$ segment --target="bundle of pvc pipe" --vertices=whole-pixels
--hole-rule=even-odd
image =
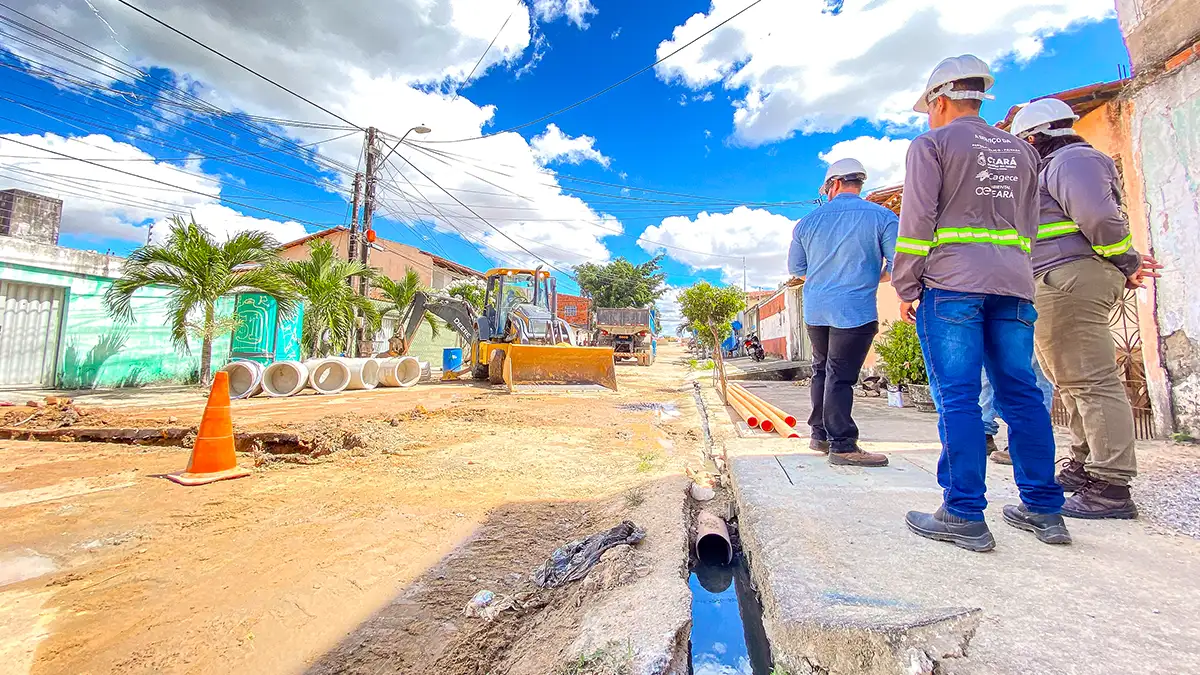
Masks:
[[[372,358],[357,358],[351,359],[343,358],[339,360],[349,369],[349,383],[346,388],[352,390],[366,390],[373,389],[379,384],[379,360]]]
[[[266,367],[261,379],[261,384],[263,392],[272,397],[285,397],[294,395],[304,389],[308,382],[309,376],[309,370],[305,364],[297,361],[284,360],[275,362]]]
[[[221,370],[229,374],[229,390],[231,399],[241,399],[253,396],[261,390],[264,372],[264,365],[254,361],[234,361],[225,365]]]
[[[757,420],[757,425],[753,425],[767,432],[775,431],[775,424],[767,415],[766,411],[759,408],[752,399],[746,396],[744,392],[738,390],[734,387],[727,387],[727,399],[731,403],[736,402]],[[749,425],[750,421],[748,417],[743,417]],[[734,406],[736,411],[738,406]]]
[[[746,394],[756,399],[767,409],[782,419],[786,425],[795,427],[797,421],[795,417],[767,401],[750,392],[739,384],[731,386]]]
[[[380,362],[379,379],[379,385],[389,387],[412,387],[422,378],[422,372],[420,364],[414,357],[403,356],[384,360]]]
[[[351,376],[349,367],[340,360],[332,359],[316,359],[307,361],[303,364],[308,368],[308,385],[320,394],[327,395],[339,393],[347,388],[350,383]]]
[[[774,411],[780,410],[760,398],[744,389],[735,385],[729,388],[744,403],[748,403],[751,408],[760,413],[769,421],[773,423],[774,430],[785,438],[799,438],[799,434],[795,430],[786,420],[790,417],[794,424],[795,418],[785,414],[781,416]],[[767,430],[764,423],[760,421],[760,428]]]

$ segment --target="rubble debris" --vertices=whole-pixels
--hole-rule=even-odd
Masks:
[[[496,596],[492,591],[484,589],[478,592],[473,596],[464,609],[464,615],[470,617],[478,617],[490,622],[494,621],[501,612],[516,608],[518,604],[514,596]]]
[[[604,552],[610,548],[624,544],[635,545],[645,538],[645,531],[627,520],[603,532],[593,534],[586,538],[570,542],[556,549],[545,563],[533,572],[534,580],[540,588],[556,588],[585,577],[588,573],[599,561]]]
[[[698,484],[693,482],[690,486],[690,492],[691,496],[695,501],[702,502],[706,502],[712,500],[715,496],[715,491],[712,487]]]

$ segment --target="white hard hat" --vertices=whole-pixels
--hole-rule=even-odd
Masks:
[[[1055,122],[1069,120],[1073,122],[1079,119],[1070,106],[1063,101],[1053,98],[1045,98],[1028,103],[1019,110],[1015,116],[1011,126],[1011,133],[1021,138],[1026,138],[1038,133],[1050,136],[1063,136],[1076,134],[1071,128],[1051,129],[1050,125]]]
[[[826,173],[825,178],[820,191],[820,195],[827,195],[832,180],[838,178],[843,178],[853,176],[860,176],[863,181],[867,176],[866,171],[862,163],[855,159],[851,158],[844,158],[831,163]]]
[[[954,82],[966,79],[982,78],[984,82],[984,91],[990,90],[995,81],[986,62],[970,54],[943,59],[934,69],[922,95],[913,108],[917,113],[928,113],[930,102],[940,96],[946,96],[952,99],[966,99],[989,100],[995,97],[972,91],[956,91],[952,89]]]

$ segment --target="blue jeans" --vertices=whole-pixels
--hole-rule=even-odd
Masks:
[[[985,368],[1010,427],[1010,452],[1022,502],[1035,513],[1058,513],[1064,501],[1063,490],[1054,480],[1055,447],[1049,412],[1039,391],[1033,369],[1033,325],[1037,315],[1032,302],[1011,296],[966,293],[926,288],[917,309],[917,327],[931,388],[939,413],[939,432],[943,448],[938,464],[938,482],[943,487],[945,508],[950,514],[970,520],[982,520],[985,502],[986,443],[979,401],[982,387],[980,372]]]
[[[982,370],[982,389],[980,399],[980,404],[985,433],[990,436],[995,436],[1000,430],[996,418],[1006,419],[1001,406],[995,402],[994,390],[987,376],[986,370]],[[1045,376],[1036,358],[1031,363],[1038,387],[1042,393],[1045,405],[1049,412],[1053,403],[1054,386]]]

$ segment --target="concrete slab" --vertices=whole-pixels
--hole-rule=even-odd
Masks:
[[[811,364],[807,362],[776,359],[767,359],[759,363],[748,357],[739,357],[724,360],[726,376],[727,380],[750,381],[758,380],[767,381],[789,381],[811,376],[812,372]]]
[[[989,525],[999,541],[995,552],[980,555],[911,535],[902,521],[906,510],[934,510],[942,499],[934,472],[939,448],[935,415],[890,408],[876,399],[857,399],[856,414],[865,448],[890,454],[892,465],[882,469],[835,468],[807,448],[807,437],[796,441],[741,438],[729,427],[723,437],[739,510],[739,528],[764,605],[764,621],[776,660],[796,673],[851,674],[936,673],[963,675],[1002,673],[1200,673],[1200,541],[1163,534],[1140,521],[1069,521],[1076,544],[1054,548],[1002,523],[999,505],[1018,501],[1010,467],[989,466]],[[804,420],[808,416],[807,390],[784,383],[754,383],[755,392]]]

